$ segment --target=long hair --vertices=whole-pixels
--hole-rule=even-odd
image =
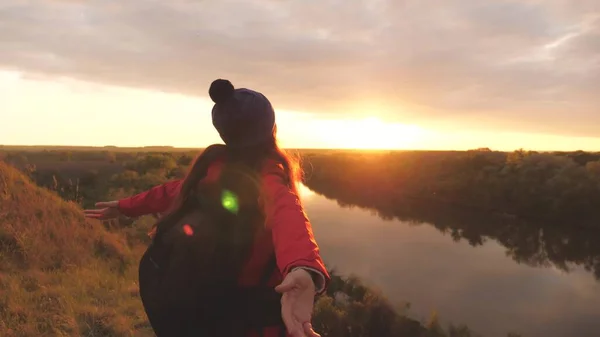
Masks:
[[[182,216],[197,206],[198,195],[204,193],[210,200],[204,205],[215,209],[222,206],[215,199],[220,198],[211,187],[206,187],[207,183],[203,179],[207,174],[209,167],[216,161],[223,161],[223,166],[218,181],[221,191],[226,190],[238,196],[239,210],[235,215],[220,212],[225,216],[217,216],[218,221],[208,221],[203,225],[213,228],[205,228],[203,240],[207,247],[215,247],[210,251],[205,252],[212,255],[206,259],[214,261],[213,267],[220,270],[207,271],[206,275],[237,276],[244,265],[257,233],[264,224],[264,213],[260,206],[260,198],[262,194],[260,180],[262,170],[269,160],[281,165],[286,183],[293,193],[298,193],[297,185],[302,177],[298,158],[290,155],[278,146],[275,128],[271,137],[265,141],[253,146],[240,149],[227,147],[226,145],[211,145],[197,156],[182,183],[180,190],[169,211],[157,222],[159,232],[161,225],[176,222]],[[219,247],[214,246],[215,242],[220,242]]]
[[[208,147],[196,157],[189,169],[181,185],[180,191],[167,212],[167,214],[176,212],[193,194],[198,185],[206,175],[211,164],[220,159],[224,160],[226,165],[231,164],[240,164],[252,170],[254,173],[259,174],[263,167],[269,159],[274,161],[282,166],[286,182],[294,194],[298,194],[298,183],[302,181],[303,175],[300,165],[300,157],[297,155],[293,156],[279,146],[277,139],[277,128],[275,127],[271,136],[265,141],[251,147],[246,147],[238,149],[234,148],[229,148],[223,145],[212,145]]]

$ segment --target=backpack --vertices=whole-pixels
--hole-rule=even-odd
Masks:
[[[263,273],[259,284],[251,288],[241,288],[237,285],[240,268],[253,242],[240,245],[237,235],[247,229],[246,235],[255,235],[255,228],[264,227],[264,217],[255,203],[247,202],[258,195],[259,191],[251,185],[256,181],[245,171],[235,167],[224,168],[217,182],[201,184],[199,188],[180,210],[167,215],[156,224],[156,233],[139,263],[139,278],[140,296],[148,319],[157,337],[241,337],[253,330],[260,332],[264,327],[283,326],[281,315],[281,295],[266,284],[277,268],[274,252]],[[216,155],[222,153],[222,149],[209,147],[203,163],[197,163],[206,169]]]

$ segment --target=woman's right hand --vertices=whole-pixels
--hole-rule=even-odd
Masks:
[[[122,215],[118,208],[118,201],[114,200],[116,201],[99,202],[95,204],[96,209],[88,209],[84,210],[85,217],[94,219],[103,220],[107,220],[114,219]]]

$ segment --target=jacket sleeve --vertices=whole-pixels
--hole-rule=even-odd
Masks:
[[[177,180],[156,186],[147,191],[138,194],[131,197],[119,200],[119,209],[124,216],[135,217],[155,213],[162,213],[168,209],[179,191],[182,180]]]
[[[296,268],[303,268],[318,278],[314,282],[318,293],[323,292],[331,279],[320,256],[320,251],[313,234],[311,223],[304,211],[299,198],[284,182],[282,169],[275,171],[271,170],[263,175],[263,190],[265,201],[265,210],[267,221],[267,225],[271,228],[274,246],[278,267],[283,277]]]

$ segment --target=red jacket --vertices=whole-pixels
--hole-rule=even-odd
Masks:
[[[261,173],[264,197],[263,204],[265,208],[267,230],[263,236],[257,237],[248,262],[242,272],[239,282],[241,286],[252,286],[257,284],[270,255],[275,252],[279,272],[274,274],[269,283],[274,286],[278,285],[291,270],[296,267],[306,267],[320,272],[325,278],[325,283],[320,291],[329,283],[330,277],[320,256],[319,249],[314,237],[310,222],[304,211],[299,198],[284,182],[284,172],[282,167],[274,162],[268,162]],[[167,211],[178,192],[182,179],[163,184],[131,197],[119,200],[119,209],[126,216],[134,217]],[[223,161],[217,161],[210,166],[206,179],[211,181],[217,178],[222,167]],[[280,337],[278,329],[266,328],[264,337]],[[254,334],[249,336],[258,336]]]

